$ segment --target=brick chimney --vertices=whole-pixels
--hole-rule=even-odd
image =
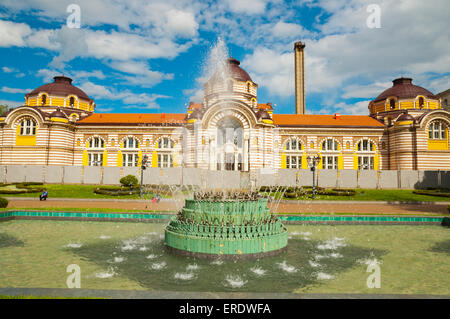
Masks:
[[[305,82],[304,61],[304,52],[305,44],[301,42],[296,42],[294,46],[295,66],[295,114],[305,114]]]

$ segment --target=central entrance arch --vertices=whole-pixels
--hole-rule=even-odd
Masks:
[[[229,100],[219,102],[208,108],[203,117],[202,125],[204,130],[208,132],[209,138],[209,168],[213,170],[249,171],[249,139],[252,128],[256,126],[257,120],[254,112],[244,103],[240,101]]]
[[[244,167],[242,159],[243,159],[243,129],[239,121],[232,117],[226,117],[221,119],[217,126],[217,170],[223,170],[242,171]]]

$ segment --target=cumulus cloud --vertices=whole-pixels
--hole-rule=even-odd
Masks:
[[[134,93],[128,90],[118,90],[101,85],[96,84],[89,81],[83,83],[79,87],[84,91],[91,97],[98,99],[115,100],[113,101],[121,100],[124,104],[124,108],[149,109],[159,109],[160,107],[156,100],[170,97],[158,94]]]
[[[15,94],[19,93],[24,94],[28,93],[32,91],[32,89],[24,89],[16,88],[2,87],[0,90],[2,92],[8,93]]]
[[[231,11],[237,13],[242,13],[250,15],[255,14],[259,14],[264,13],[267,4],[267,0],[226,0],[226,2],[230,10]]]

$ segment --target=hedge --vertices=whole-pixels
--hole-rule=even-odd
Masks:
[[[0,197],[0,208],[6,208],[8,205],[9,201],[7,199]]]
[[[27,182],[24,183],[23,183],[2,184],[1,187],[3,187],[11,185],[15,185],[18,189],[16,190],[12,190],[0,189],[0,194],[16,194],[33,193],[42,192],[44,188],[28,187],[29,186],[43,185],[43,183]]]
[[[131,188],[112,189],[112,187],[102,187],[100,188],[96,188],[94,189],[94,193],[104,195],[116,196],[131,195],[138,194],[140,189],[138,188]]]
[[[414,190],[413,192],[414,194],[423,195],[433,196],[444,197],[450,197],[450,192],[441,192],[441,190]]]

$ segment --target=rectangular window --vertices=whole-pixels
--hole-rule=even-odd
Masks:
[[[127,153],[122,155],[123,160],[122,164],[123,166],[134,167],[138,166],[138,154],[136,153]]]
[[[323,156],[322,159],[322,165],[323,169],[333,169],[337,170],[338,168],[338,156]]]
[[[286,168],[289,169],[300,169],[301,167],[301,156],[296,156],[298,155],[292,156],[288,155],[287,157],[286,155]]]
[[[89,153],[88,156],[88,165],[91,166],[102,166],[103,164],[103,154],[101,153]]]
[[[158,167],[163,168],[173,167],[173,155],[171,154],[158,154]]]
[[[361,170],[373,170],[374,168],[374,157],[372,156],[359,156],[358,159],[358,169]]]

